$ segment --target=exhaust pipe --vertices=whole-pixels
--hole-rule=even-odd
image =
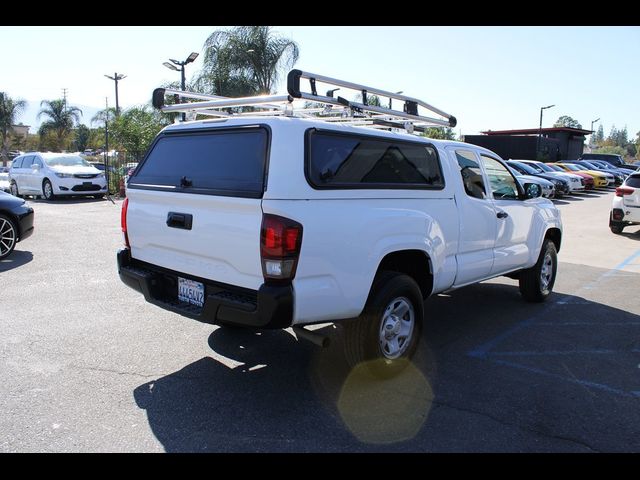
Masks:
[[[316,332],[307,330],[302,327],[294,326],[292,329],[298,338],[302,338],[322,348],[327,348],[330,343],[330,338],[326,336]]]

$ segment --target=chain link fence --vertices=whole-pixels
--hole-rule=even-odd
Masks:
[[[125,193],[124,185],[129,173],[138,165],[138,161],[134,156],[130,155],[123,151],[111,151],[108,155],[102,154],[89,156],[85,156],[85,159],[101,170],[105,171],[108,184],[109,194],[117,196],[124,197]]]

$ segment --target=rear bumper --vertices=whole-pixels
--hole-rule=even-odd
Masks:
[[[227,285],[169,270],[132,259],[128,248],[118,250],[117,257],[119,277],[126,285],[142,293],[147,301],[162,308],[205,323],[216,324],[228,324],[247,327],[271,329],[291,327],[293,316],[293,290],[291,285],[277,286],[262,284],[258,291]],[[202,307],[188,304],[177,299],[177,280],[178,276],[202,282],[205,286],[205,301]]]

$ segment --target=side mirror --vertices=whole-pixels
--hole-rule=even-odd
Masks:
[[[41,168],[39,164],[32,164],[32,170],[36,171],[40,171],[40,167]]]
[[[526,183],[524,184],[525,196],[527,199],[540,197],[542,194],[542,190],[539,184],[533,183]]]

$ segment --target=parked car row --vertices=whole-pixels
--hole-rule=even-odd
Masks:
[[[532,181],[539,184],[545,198],[560,198],[565,195],[592,189],[622,185],[628,175],[634,171],[634,167],[625,166],[625,168],[614,166],[604,160],[567,160],[555,163],[546,163],[539,161],[512,159],[508,163],[512,171],[520,181]]]

